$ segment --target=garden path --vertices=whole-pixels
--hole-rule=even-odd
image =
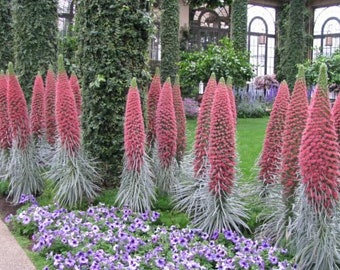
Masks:
[[[36,269],[26,254],[17,242],[1,218],[0,219],[0,270],[34,270]]]

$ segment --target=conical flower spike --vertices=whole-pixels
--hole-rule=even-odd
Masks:
[[[6,149],[10,148],[12,144],[10,130],[8,114],[7,105],[7,79],[3,72],[1,72],[0,75],[0,148],[2,149]]]
[[[183,159],[186,147],[186,120],[184,106],[183,101],[181,95],[181,91],[180,86],[179,77],[177,74],[175,81],[175,83],[173,87],[173,97],[175,113],[176,117],[177,127],[177,139],[176,143],[177,147],[176,154],[176,159],[179,164]]]
[[[74,95],[77,109],[78,115],[79,116],[81,115],[81,111],[82,101],[81,92],[78,79],[75,73],[72,73],[70,77],[70,85]]]
[[[229,75],[227,79],[226,85],[228,89],[229,99],[233,116],[234,118],[234,123],[236,127],[237,117],[237,112],[235,98],[232,86],[232,79]]]
[[[210,167],[209,176],[209,185],[212,192],[218,196],[223,192],[230,194],[234,184],[236,169],[236,159],[235,136],[234,117],[229,98],[230,98],[224,79],[222,77],[218,84],[214,99],[211,114],[211,118],[209,142],[209,149],[208,154]]]
[[[125,112],[124,131],[124,146],[127,165],[128,170],[140,171],[143,164],[144,157],[145,153],[145,135],[144,124],[139,93],[137,87],[136,80],[135,78],[131,81],[131,85],[128,93]]]
[[[58,74],[56,88],[56,118],[58,134],[62,145],[70,153],[74,153],[78,151],[80,147],[80,125],[78,115],[76,108],[76,104],[73,92],[71,88],[67,74],[65,70],[62,56],[59,56],[58,61]]]
[[[308,106],[307,89],[305,79],[304,67],[300,64],[298,75],[296,80],[291,98],[291,101],[288,108],[283,136],[282,161],[281,178],[281,182],[283,186],[285,198],[293,198],[298,181],[297,179],[299,171],[298,156],[301,143],[302,134],[307,122],[308,110]]]
[[[8,113],[12,135],[12,140],[17,144],[18,148],[25,149],[29,142],[30,130],[28,112],[27,105],[24,94],[19,83],[18,79],[14,73],[13,64],[10,62],[8,66],[8,89],[7,91]]]
[[[207,155],[209,138],[210,126],[210,117],[213,100],[215,92],[217,85],[216,78],[213,72],[210,78],[205,89],[200,107],[197,123],[196,133],[195,137],[194,154],[194,168],[195,176],[202,176],[206,172],[207,160]]]
[[[56,86],[55,75],[51,66],[50,66],[46,76],[46,81],[45,106],[44,104],[45,112],[46,135],[47,142],[52,146],[56,143],[55,142],[57,135],[56,119],[55,112],[55,108]]]
[[[266,130],[265,139],[261,156],[259,162],[258,166],[260,167],[259,179],[265,186],[277,182],[280,170],[282,156],[281,155],[283,138],[283,134],[285,122],[286,115],[289,103],[290,96],[288,86],[285,80],[280,85],[277,96],[274,101],[273,108],[271,112],[269,122]]]
[[[156,135],[158,147],[158,156],[160,160],[161,164],[164,168],[169,168],[171,165],[176,153],[177,128],[176,121],[175,112],[173,103],[172,86],[169,77],[164,84],[162,88],[157,108],[156,121]]]
[[[156,116],[157,106],[162,86],[161,87],[160,71],[158,67],[157,67],[153,78],[149,88],[147,102],[147,113],[148,117],[147,134],[147,143],[150,148],[153,144],[156,137]]]
[[[30,113],[31,128],[32,134],[34,138],[41,138],[45,131],[44,107],[44,91],[45,93],[43,79],[40,73],[39,72],[37,76],[36,76],[33,88],[33,92],[31,106],[31,115]]]
[[[306,196],[317,212],[323,208],[327,209],[332,207],[339,198],[338,190],[339,168],[339,159],[340,161],[339,147],[337,141],[337,135],[335,131],[334,123],[330,108],[330,103],[328,94],[326,65],[321,65],[319,79],[314,99],[313,105],[310,110],[306,128],[303,134],[299,158],[299,163],[301,170],[302,183],[305,187]]]

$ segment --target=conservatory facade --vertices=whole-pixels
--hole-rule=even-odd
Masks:
[[[282,10],[286,1],[280,0],[248,0],[247,23],[247,46],[250,53],[250,62],[255,67],[254,72],[257,76],[268,74],[273,74],[275,71],[275,52],[279,46],[278,35],[276,28],[279,14]],[[185,4],[185,0],[179,0],[180,10],[180,27],[181,43],[182,49],[189,50],[197,50],[206,47],[208,44],[215,43],[221,38],[230,36],[230,18],[231,10],[230,6],[213,9],[209,9],[204,7],[196,8],[192,8]],[[309,48],[309,58],[311,59],[320,54],[327,55],[331,55],[334,51],[340,47],[340,0],[311,0],[308,5],[309,15],[308,30],[313,39],[313,48]],[[75,8],[75,0],[59,0],[59,27],[61,31],[67,33],[67,28],[72,22],[74,18]],[[156,4],[154,11],[156,19],[155,23],[158,29],[151,38],[150,59],[153,61],[161,61],[160,22],[160,12]]]

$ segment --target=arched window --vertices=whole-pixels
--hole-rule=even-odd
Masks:
[[[58,27],[60,32],[65,35],[67,32],[69,26],[72,25],[74,17],[75,11],[75,0],[58,0],[58,17],[59,15],[58,23]]]
[[[208,44],[215,43],[221,38],[229,36],[229,26],[230,22],[229,9],[226,5],[226,7],[217,8],[213,10],[203,7],[191,10],[190,32],[190,37],[188,45],[189,49],[196,49],[205,48]]]
[[[315,18],[314,25],[314,52],[313,57],[319,54],[327,55],[331,55],[336,49],[340,48],[340,6],[333,6],[331,7],[323,8],[319,8],[315,9],[314,18]]]
[[[254,71],[257,76],[268,74],[273,74],[274,70],[275,41],[275,9],[273,8],[252,5],[248,5],[248,49],[250,53],[250,61],[253,66],[254,64]]]

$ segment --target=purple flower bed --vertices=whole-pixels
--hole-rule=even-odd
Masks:
[[[181,229],[174,226],[169,228],[157,226],[153,223],[160,217],[158,212],[149,212],[137,214],[126,208],[107,207],[103,204],[90,207],[85,211],[68,211],[55,205],[41,207],[33,200],[33,204],[15,216],[8,217],[7,221],[12,223],[15,229],[26,228],[25,232],[31,232],[34,243],[33,250],[45,255],[49,264],[43,269],[182,269],[296,269],[286,259],[286,250],[274,248],[265,241],[255,241],[238,235],[230,231],[210,236],[199,230],[187,228]]]
[[[197,118],[199,110],[199,103],[195,100],[191,98],[184,98],[183,102],[185,110],[186,117],[189,118]]]

